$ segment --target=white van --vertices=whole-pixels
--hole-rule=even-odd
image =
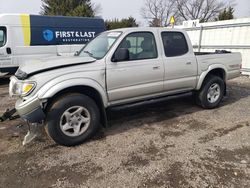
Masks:
[[[45,16],[21,14],[0,14],[0,76],[2,76],[15,73],[21,63],[26,60],[58,55],[70,55],[81,48],[85,44],[101,32],[105,31],[105,25],[103,19],[97,18],[74,17],[52,16]]]

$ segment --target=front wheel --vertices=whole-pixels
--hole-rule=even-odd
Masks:
[[[90,97],[80,94],[69,94],[61,97],[54,102],[51,106],[48,111],[47,126],[47,131],[50,137],[57,143],[61,145],[68,146],[73,146],[78,145],[82,143],[86,140],[90,138],[97,130],[99,126],[100,122],[100,115],[99,110],[95,102]]]
[[[225,89],[225,84],[223,80],[220,77],[212,75],[209,75],[205,80],[203,84],[201,89],[196,94],[196,100],[198,104],[207,109],[212,109],[217,107],[221,101],[223,97]]]

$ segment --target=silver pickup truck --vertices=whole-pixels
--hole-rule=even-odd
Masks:
[[[11,79],[9,88],[10,96],[18,96],[19,98],[16,103],[16,109],[20,117],[32,125],[36,123],[44,124],[50,137],[59,144],[67,146],[77,145],[82,143],[96,132],[100,125],[107,126],[106,115],[106,108],[171,95],[175,95],[187,92],[193,92],[198,104],[204,108],[210,109],[218,106],[226,92],[226,81],[240,75],[241,57],[240,53],[231,53],[227,51],[218,51],[214,53],[194,53],[192,45],[186,32],[182,30],[161,28],[128,28],[109,31],[102,33],[89,43],[72,57],[65,57],[49,58],[41,60],[32,60],[22,65]]]

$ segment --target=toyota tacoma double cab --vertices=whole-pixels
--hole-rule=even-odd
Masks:
[[[184,30],[163,28],[124,28],[103,32],[71,57],[56,57],[30,61],[23,64],[11,79],[9,88],[10,96],[19,96],[15,107],[21,118],[32,125],[37,123],[44,125],[49,135],[56,143],[66,146],[72,146],[80,144],[92,137],[101,125],[107,126],[106,109],[110,107],[172,95],[176,95],[187,92],[193,92],[198,105],[209,110],[218,106],[226,92],[226,81],[240,75],[241,59],[241,54],[224,51],[218,51],[213,53],[205,52],[194,53],[191,43],[187,34]]]

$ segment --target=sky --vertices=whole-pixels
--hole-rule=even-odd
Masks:
[[[92,0],[92,2],[96,4],[100,4],[102,8],[100,15],[105,19],[120,18],[118,19],[124,18],[128,18],[126,17],[133,16],[140,24],[145,23],[140,14],[140,10],[143,5],[144,0]],[[0,8],[0,13],[21,13],[38,14],[40,11],[41,4],[41,0],[0,0],[1,5]],[[236,4],[235,11],[235,15],[237,18],[246,17],[250,17],[250,5],[249,0],[235,0]]]

